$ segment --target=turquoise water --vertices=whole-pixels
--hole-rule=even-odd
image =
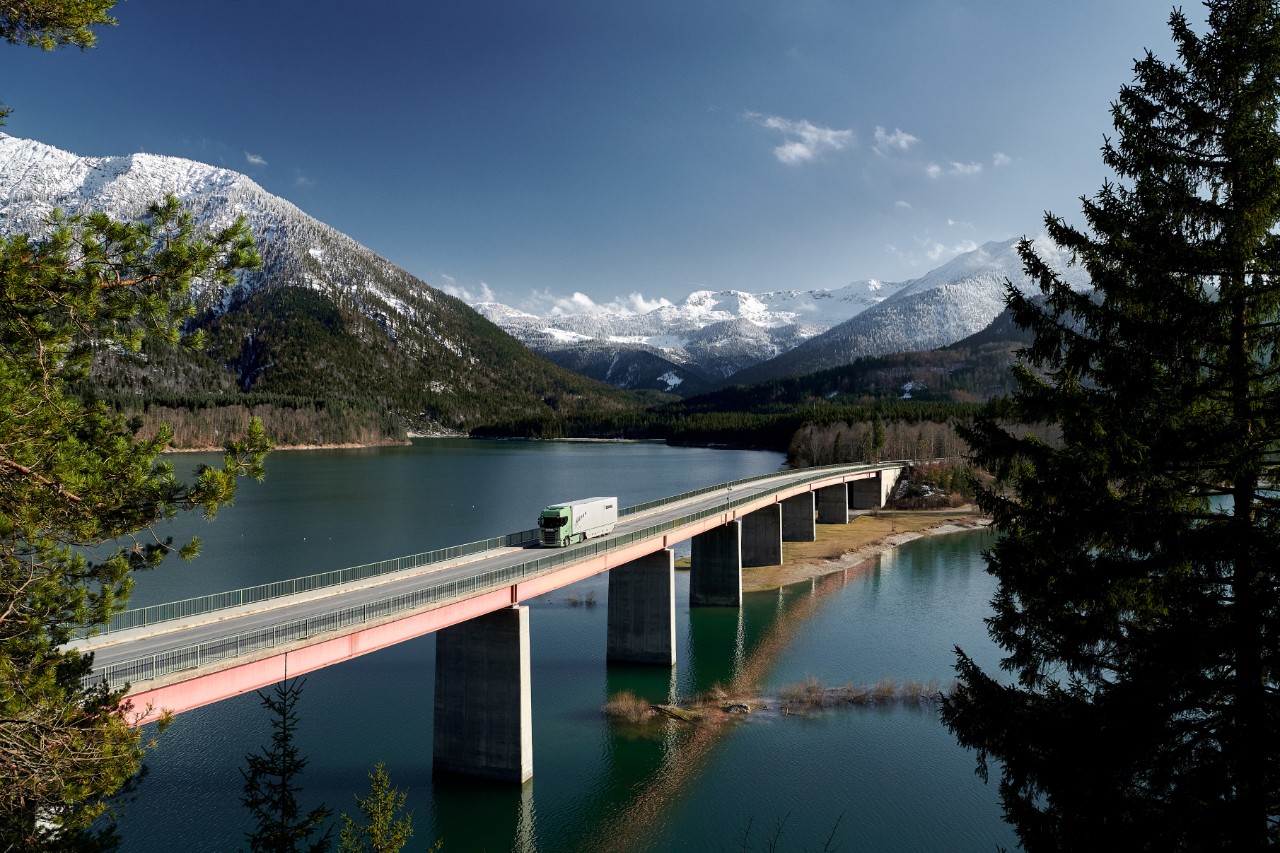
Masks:
[[[522,787],[431,776],[434,639],[428,636],[306,676],[298,744],[311,761],[302,778],[302,800],[354,813],[353,795],[367,790],[366,772],[383,760],[394,783],[406,791],[417,829],[411,850],[442,838],[446,850],[700,850],[762,848],[776,835],[777,849],[820,849],[829,834],[846,850],[990,850],[1015,840],[1000,820],[996,793],[973,776],[973,758],[955,745],[930,708],[896,706],[829,710],[803,718],[780,715],[770,697],[781,687],[812,676],[834,686],[882,679],[949,681],[953,646],[959,644],[989,667],[996,661],[981,621],[993,588],[978,556],[987,534],[968,533],[911,542],[864,571],[748,596],[742,610],[687,607],[687,573],[677,575],[678,664],[674,671],[604,665],[607,577],[595,577],[531,604],[534,779]],[[424,550],[529,527],[542,505],[578,497],[616,493],[623,505],[778,469],[780,454],[638,445],[431,440],[407,448],[275,453],[265,485],[244,484],[239,501],[212,525],[186,518],[175,535],[201,534],[206,554],[190,566],[165,566],[140,582],[133,603],[151,603]],[[243,756],[267,741],[270,721],[251,694],[183,714],[163,736],[149,759],[150,773],[120,824],[127,851],[241,849],[247,824],[239,799]],[[641,730],[611,723],[599,711],[609,695],[625,687],[653,700],[683,699],[749,672],[772,709],[712,731],[673,722]]]

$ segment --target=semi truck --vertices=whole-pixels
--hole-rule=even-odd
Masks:
[[[550,505],[543,509],[539,516],[538,523],[541,533],[540,541],[543,546],[562,547],[591,538],[606,535],[612,532],[617,522],[617,497],[595,497]]]

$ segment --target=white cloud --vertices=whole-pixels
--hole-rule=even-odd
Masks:
[[[839,130],[816,125],[806,120],[795,120],[774,116],[766,116],[748,111],[746,117],[764,127],[782,132],[785,142],[774,148],[775,157],[784,164],[793,165],[811,161],[823,152],[844,150],[854,144],[855,138],[852,130]]]
[[[619,296],[608,302],[599,303],[578,290],[569,296],[558,295],[545,290],[533,292],[521,309],[540,316],[553,317],[610,313],[609,314],[635,315],[647,313],[660,307],[672,305],[670,301],[662,297],[651,299],[637,292]]]
[[[260,155],[245,151],[244,153],[246,161],[251,165],[258,166],[267,166],[267,161]]]
[[[484,281],[480,282],[478,291],[474,291],[458,284],[455,278],[447,274],[439,274],[439,278],[443,281],[443,284],[436,285],[437,289],[472,305],[483,302],[497,302],[496,296],[490,287]]]
[[[924,243],[925,256],[929,261],[935,263],[944,259],[949,259],[963,253],[972,251],[978,248],[978,243],[968,240],[949,245],[934,241]]]
[[[931,238],[916,237],[915,241],[917,248],[913,251],[904,251],[893,245],[885,246],[888,252],[913,266],[922,266],[926,264],[931,268],[958,255],[978,249],[978,244],[971,240],[963,240],[949,245]]]
[[[875,142],[873,148],[878,154],[885,155],[891,150],[906,151],[914,144],[919,142],[918,138],[897,128],[892,133],[888,133],[883,127],[877,126],[874,133]]]
[[[634,292],[610,304],[623,306],[629,313],[642,314],[650,312],[658,308],[673,305],[670,301],[663,297],[651,300],[638,293]]]
[[[926,173],[930,178],[937,179],[943,174],[962,176],[974,175],[983,172],[983,165],[975,162],[963,163],[953,161],[947,169],[936,163],[930,162],[925,169]]]
[[[299,187],[309,187],[314,186],[316,182],[312,179],[298,172],[295,177],[295,185]]]
[[[911,204],[904,200],[899,200],[894,203],[894,205],[896,208],[908,210],[912,210],[913,208]]]
[[[1000,167],[1008,165],[1012,162],[1012,158],[1004,153],[997,151],[993,157],[993,165],[996,167]]]

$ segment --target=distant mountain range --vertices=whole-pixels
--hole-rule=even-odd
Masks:
[[[697,291],[678,305],[669,304],[642,314],[604,311],[589,314],[537,316],[494,302],[474,303],[476,309],[530,347],[557,362],[599,380],[625,388],[653,388],[689,395],[727,384],[745,384],[842,366],[859,357],[939,348],[961,340],[990,324],[1003,309],[1005,280],[1025,291],[1034,289],[1016,252],[1017,239],[990,243],[955,258],[918,279],[903,282],[861,281],[836,290],[782,290],[755,294],[739,291]],[[1045,240],[1035,245],[1041,256],[1078,288],[1089,286],[1082,268],[1068,266],[1066,254]]]
[[[244,393],[320,400],[322,405],[346,404],[385,415],[392,411],[405,427],[424,431],[465,430],[475,423],[538,416],[583,405],[609,408],[627,405],[619,392],[540,359],[459,300],[433,288],[238,173],[179,158],[140,154],[117,157],[80,157],[38,142],[0,134],[0,233],[42,233],[54,207],[70,213],[98,209],[123,220],[141,217],[148,204],[172,192],[192,211],[198,223],[213,229],[245,216],[263,258],[262,270],[243,274],[234,286],[220,289],[198,288],[192,295],[200,312],[196,324],[208,333],[207,359],[159,369],[161,358],[142,365],[109,365],[100,372],[114,390],[150,396],[211,395],[222,402]]]
[[[491,301],[468,307],[264,190],[243,174],[178,158],[139,154],[117,157],[80,157],[41,143],[0,134],[0,234],[41,233],[52,210],[101,210],[118,218],[135,218],[165,193],[177,194],[204,226],[219,227],[245,215],[264,260],[262,270],[243,274],[231,288],[198,288],[193,295],[209,345],[201,357],[155,354],[139,362],[106,357],[96,372],[107,391],[138,399],[169,399],[182,406],[222,405],[240,396],[310,401],[317,407],[349,406],[419,431],[464,431],[480,423],[535,421],[579,410],[602,411],[638,405],[616,388],[666,391],[688,396],[723,386],[805,374],[847,364],[860,356],[933,349],[954,343],[986,327],[1002,311],[1005,279],[1030,290],[1012,240],[987,244],[909,282],[860,281],[836,290],[700,291],[645,313],[610,312],[537,316]],[[1040,255],[1081,288],[1089,283],[1053,245],[1039,245]]]
[[[646,313],[601,311],[585,314],[562,314],[540,317],[494,302],[473,303],[474,308],[530,347],[554,361],[604,382],[627,388],[651,388],[686,395],[703,391],[747,368],[786,352],[838,322],[858,315],[894,293],[901,285],[864,280],[837,290],[783,290],[754,294],[737,290],[693,292],[679,304],[665,304]]]

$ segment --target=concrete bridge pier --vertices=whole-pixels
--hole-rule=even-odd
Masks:
[[[810,542],[816,540],[816,526],[815,519],[816,505],[815,494],[810,491],[787,498],[781,502],[782,524],[782,538],[784,542]]]
[[[742,520],[742,567],[774,566],[782,564],[782,509],[780,504],[774,504],[745,515]]]
[[[873,477],[855,480],[850,483],[850,507],[857,509],[878,509],[884,507],[896,484],[899,471],[895,470],[881,470]]]
[[[849,493],[848,484],[841,483],[816,490],[817,518],[818,523],[829,524],[849,524]]]
[[[881,476],[878,474],[873,477],[855,480],[849,483],[849,501],[851,509],[879,509],[884,503]]]
[[[676,663],[674,553],[671,549],[664,549],[609,570],[608,577],[607,661],[651,664],[671,667]]]
[[[719,606],[740,607],[742,600],[741,572],[742,564],[742,525],[740,520],[736,520],[694,536],[691,542],[690,605],[695,606]]]
[[[522,783],[532,777],[532,745],[530,669],[529,607],[514,605],[438,631],[436,637],[433,770]]]

